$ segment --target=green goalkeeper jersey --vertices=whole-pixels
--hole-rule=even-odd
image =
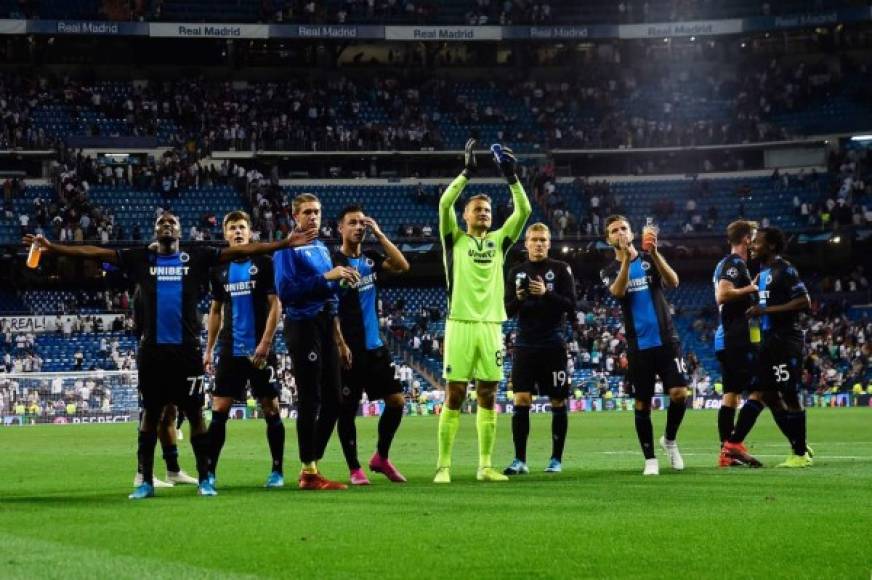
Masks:
[[[504,280],[503,269],[505,256],[510,247],[517,241],[532,210],[531,206],[523,187],[519,182],[509,185],[513,198],[514,210],[501,228],[488,232],[483,238],[476,238],[461,230],[458,224],[454,205],[469,180],[461,174],[448,187],[440,198],[439,209],[439,228],[443,251],[443,259],[447,278],[449,307],[448,318],[453,320],[491,322],[504,322],[507,318],[504,305]]]

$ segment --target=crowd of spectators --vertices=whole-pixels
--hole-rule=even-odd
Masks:
[[[61,135],[50,131],[34,112],[60,107],[76,119],[80,112],[89,111],[116,122],[109,130],[83,117],[77,130],[89,135],[154,136],[180,151],[182,167],[142,168],[134,178],[181,181],[195,179],[194,162],[214,150],[436,150],[457,146],[442,134],[448,126],[479,126],[492,129],[498,139],[531,148],[628,148],[740,143],[787,139],[789,131],[773,122],[778,114],[812,110],[846,91],[843,78],[850,76],[854,84],[869,83],[869,68],[844,57],[839,62],[825,60],[814,64],[776,59],[751,58],[732,66],[674,73],[666,62],[641,68],[622,66],[617,51],[613,61],[588,64],[585,74],[548,81],[531,76],[519,83],[515,79],[466,82],[429,78],[377,75],[359,79],[338,75],[325,80],[298,78],[280,82],[219,82],[200,79],[142,83],[61,81],[5,74],[0,79],[0,148],[58,148]],[[122,180],[127,176],[111,174],[111,179]]]
[[[282,23],[336,24],[357,23],[425,24],[514,25],[551,23],[564,24],[599,22],[623,23],[702,20],[706,19],[780,15],[796,12],[818,11],[859,4],[848,0],[804,0],[774,0],[750,3],[720,3],[709,0],[629,0],[592,2],[581,11],[569,0],[456,0],[452,2],[428,0],[241,0],[236,4],[251,21]],[[162,21],[186,16],[185,7],[176,0],[102,0],[89,13],[78,5],[76,17],[122,21]],[[69,13],[43,6],[36,0],[19,0],[9,4],[2,16],[12,18],[70,18]],[[213,20],[225,20],[222,15],[214,15]],[[191,13],[188,18],[200,17],[199,13]]]

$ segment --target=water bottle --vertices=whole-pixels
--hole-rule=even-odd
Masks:
[[[41,257],[42,249],[38,243],[34,240],[31,245],[29,251],[26,262],[27,267],[33,269],[37,268],[39,264]]]

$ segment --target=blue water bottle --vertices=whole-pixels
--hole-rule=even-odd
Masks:
[[[491,144],[490,150],[494,156],[495,159],[498,164],[502,162],[502,146],[499,144]]]

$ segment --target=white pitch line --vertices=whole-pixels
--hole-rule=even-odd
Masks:
[[[872,456],[845,456],[823,455],[819,455],[815,454],[815,459],[819,459],[854,460],[872,460]],[[610,455],[637,455],[639,451],[602,451],[594,453]],[[682,456],[706,456],[717,457],[717,453],[713,452],[709,453],[688,453],[682,451]],[[784,457],[784,454],[753,454],[757,457]]]

